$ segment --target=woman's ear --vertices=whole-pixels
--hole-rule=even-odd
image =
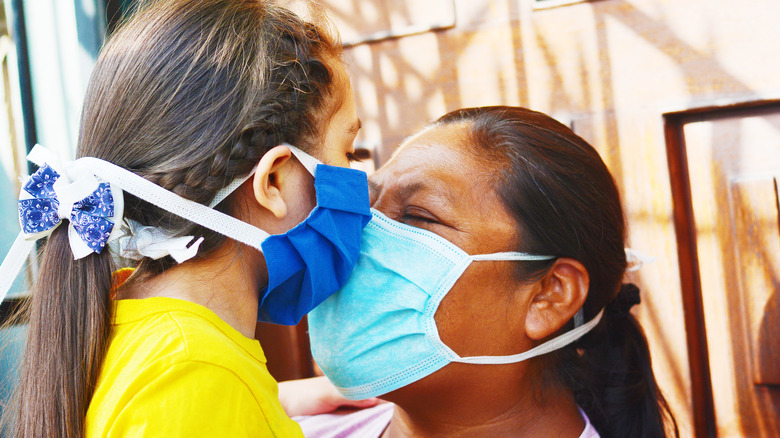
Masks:
[[[291,168],[292,163],[290,150],[285,146],[280,145],[273,148],[264,154],[257,165],[257,169],[252,180],[253,193],[258,204],[270,211],[276,218],[281,219],[287,216],[288,208],[280,189]]]
[[[584,265],[575,259],[567,258],[558,258],[550,270],[540,282],[541,287],[532,298],[526,317],[525,328],[528,337],[535,340],[541,340],[553,334],[562,328],[576,313],[585,303],[589,287],[589,275]]]

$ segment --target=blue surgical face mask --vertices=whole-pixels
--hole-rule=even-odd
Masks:
[[[368,195],[367,174],[362,171],[319,163],[296,149],[292,149],[296,156],[313,175],[317,205],[303,222],[281,235],[271,235],[262,245],[268,269],[269,285],[260,293],[258,320],[289,325],[295,325],[309,312],[345,284],[358,258],[362,231],[371,219],[370,203]]]
[[[366,172],[323,164],[313,157],[293,146],[286,145],[302,165],[313,175],[317,205],[303,222],[283,234],[269,236],[261,243],[267,266],[269,283],[260,293],[259,299],[258,320],[287,325],[295,325],[316,306],[344,285],[358,258],[362,230],[370,220],[371,215]],[[211,205],[216,205],[252,174],[227,187],[218,193]]]
[[[553,259],[553,256],[509,252],[480,255],[470,255],[437,234],[392,220],[372,209],[373,219],[363,231],[359,258],[350,278],[341,290],[331,296],[309,314],[308,320],[313,357],[326,375],[337,387],[340,393],[349,399],[362,399],[382,395],[422,379],[452,362],[479,364],[501,364],[519,362],[560,348],[578,339],[598,324],[601,312],[591,321],[523,353],[507,356],[461,357],[441,341],[434,317],[440,302],[471,263],[486,260],[524,261]]]

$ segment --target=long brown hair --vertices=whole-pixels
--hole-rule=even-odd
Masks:
[[[98,157],[126,168],[190,200],[208,205],[218,190],[250,170],[267,150],[284,141],[311,150],[330,103],[340,97],[331,92],[335,79],[332,64],[339,61],[341,45],[320,26],[305,22],[289,11],[260,0],[162,0],[145,4],[111,36],[101,53],[91,77],[84,104],[77,155]],[[66,226],[60,226],[48,238],[30,303],[28,340],[16,397],[14,428],[16,437],[81,437],[84,433],[85,417],[101,368],[110,329],[109,308],[114,262],[108,250],[75,261],[70,252]],[[161,227],[175,234],[205,236],[198,257],[206,257],[226,240],[221,236],[126,194],[124,216],[145,225]],[[134,278],[155,275],[173,264],[172,258],[157,260],[144,259],[138,266]],[[234,214],[231,196],[217,208]]]
[[[593,331],[568,347],[538,358],[541,381],[568,387],[602,437],[663,437],[668,433],[678,437],[677,425],[653,375],[647,342],[640,325],[628,311],[632,303],[616,298],[620,291],[637,293],[634,285],[621,285],[626,268],[625,241],[626,229],[618,189],[608,169],[594,148],[564,125],[541,113],[518,107],[497,106],[457,110],[439,118],[438,124],[467,122],[471,141],[480,155],[487,154],[498,166],[496,190],[508,211],[514,216],[519,232],[518,251],[572,258],[581,262],[588,271],[590,282],[587,298],[583,306],[585,320],[589,320],[604,308],[604,317]],[[517,263],[517,277],[520,282],[538,279],[553,265],[553,261]]]

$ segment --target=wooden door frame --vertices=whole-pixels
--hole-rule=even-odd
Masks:
[[[707,342],[696,233],[686,147],[683,129],[687,123],[760,115],[780,110],[780,99],[741,103],[724,106],[711,106],[663,114],[665,140],[673,204],[674,223],[676,235],[684,318],[691,385],[694,427],[694,435],[698,437],[717,437],[717,431]]]

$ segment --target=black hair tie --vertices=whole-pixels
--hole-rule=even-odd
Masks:
[[[641,301],[639,288],[634,283],[625,283],[627,284],[622,284],[616,297],[606,306],[612,315],[619,318],[624,318],[630,316],[630,309],[635,305],[640,304]]]

